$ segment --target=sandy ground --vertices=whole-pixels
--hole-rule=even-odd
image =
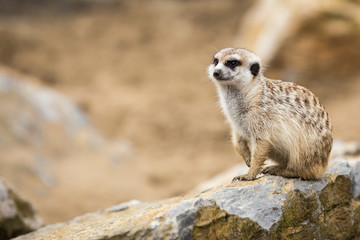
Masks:
[[[220,111],[214,87],[207,77],[206,68],[217,50],[232,45],[243,13],[251,1],[121,1],[114,6],[89,8],[79,5],[78,9],[68,8],[49,12],[37,9],[12,15],[2,15],[0,25],[0,63],[40,79],[38,83],[51,87],[71,97],[89,116],[95,126],[109,139],[128,139],[134,148],[134,156],[116,165],[99,155],[78,152],[58,163],[53,171],[57,181],[56,186],[26,188],[20,184],[13,183],[36,204],[47,223],[66,220],[81,214],[132,199],[150,201],[185,193],[201,182],[239,162],[239,158],[231,147],[228,128]],[[332,118],[336,138],[359,141],[360,89],[358,57],[354,52],[350,59],[338,53],[344,50],[337,47],[330,55],[329,50],[335,43],[318,42],[316,29],[311,28],[301,31],[308,33],[302,38],[297,36],[285,43],[281,53],[268,67],[267,73],[270,77],[279,78],[298,76],[295,80],[309,88],[319,95]],[[352,67],[340,71],[333,71],[340,57]],[[2,169],[1,174],[9,178],[20,172],[10,173],[10,169]],[[337,43],[341,46],[346,45],[349,39]],[[359,49],[360,44],[356,41],[354,48]],[[319,58],[314,58],[315,53],[321,53]]]

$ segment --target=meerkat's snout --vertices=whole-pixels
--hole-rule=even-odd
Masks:
[[[214,80],[222,82],[228,81],[232,80],[235,74],[235,73],[234,69],[229,69],[229,67],[222,63],[218,63],[218,61],[219,60],[215,59],[213,64],[209,67],[209,72],[210,76],[214,78]]]
[[[215,69],[213,73],[213,77],[218,80],[223,80],[223,72],[219,69]]]

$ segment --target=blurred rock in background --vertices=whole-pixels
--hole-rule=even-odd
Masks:
[[[1,152],[0,161],[1,174],[15,184],[35,202],[41,199],[46,202],[57,202],[53,196],[57,189],[65,187],[70,191],[69,185],[76,186],[76,177],[67,168],[76,169],[76,165],[71,161],[76,161],[83,166],[78,171],[92,165],[87,162],[96,156],[95,166],[96,170],[100,170],[102,166],[115,165],[115,168],[133,153],[131,144],[126,140],[110,141],[104,139],[98,131],[92,126],[82,110],[69,98],[58,92],[47,87],[42,87],[30,78],[3,67],[0,70],[0,148]],[[82,162],[75,159],[80,157],[86,161]],[[69,178],[69,183],[63,182]],[[44,205],[39,207],[42,211]],[[79,171],[76,175],[81,174]]]
[[[0,115],[1,123],[0,130],[2,134],[0,138],[0,148],[6,149],[20,146],[24,147],[49,149],[51,151],[57,151],[62,154],[68,151],[77,144],[81,144],[91,146],[99,145],[103,140],[100,134],[90,125],[86,116],[69,98],[49,88],[38,86],[31,82],[25,77],[10,71],[4,68],[0,70],[0,97],[2,104],[0,106]]]
[[[7,184],[4,179],[0,178],[0,239],[9,239],[35,230],[43,225],[42,219],[41,219],[33,205],[26,200]]]

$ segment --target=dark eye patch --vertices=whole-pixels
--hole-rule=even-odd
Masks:
[[[216,58],[214,58],[213,63],[215,66],[219,63],[219,60]]]
[[[228,60],[227,62],[226,60],[225,66],[226,66],[233,69],[236,67],[241,65],[241,62],[237,60]]]

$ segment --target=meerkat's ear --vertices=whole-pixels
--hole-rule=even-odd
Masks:
[[[257,62],[252,64],[251,63],[250,70],[251,72],[254,77],[258,75],[260,68],[259,62],[258,64]]]

